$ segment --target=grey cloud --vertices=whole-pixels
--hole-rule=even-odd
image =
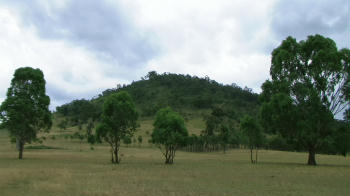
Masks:
[[[156,51],[155,47],[146,36],[142,35],[132,26],[131,22],[125,15],[126,11],[116,6],[119,4],[112,4],[105,1],[87,0],[76,0],[68,1],[66,5],[62,8],[57,8],[52,6],[48,3],[49,6],[45,6],[38,1],[21,0],[23,1],[6,1],[11,5],[17,8],[20,8],[21,18],[24,24],[33,25],[37,28],[40,37],[47,39],[60,39],[67,40],[72,43],[86,48],[96,54],[100,58],[116,65],[129,66],[136,66],[141,65],[152,57],[156,55]]]
[[[313,34],[321,34],[333,38],[343,47],[350,46],[350,41],[346,40],[344,35],[348,35],[350,31],[350,1],[346,0],[332,0],[326,1],[312,0],[308,1],[300,0],[281,0],[274,7],[271,26],[274,33],[277,39],[280,40],[290,35],[299,39],[306,39],[307,36]]]
[[[51,100],[50,108],[51,110],[55,110],[56,106],[59,106],[63,104],[71,102],[73,100],[78,99],[82,99],[82,98],[86,99],[90,99],[96,96],[104,90],[105,89],[96,89],[88,91],[86,91],[82,93],[71,93],[67,91],[64,87],[60,87],[52,83],[48,82],[46,85],[47,93]]]

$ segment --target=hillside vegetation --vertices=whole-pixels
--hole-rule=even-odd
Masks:
[[[73,124],[86,123],[89,119],[98,120],[101,113],[102,104],[107,96],[118,91],[127,91],[131,96],[134,101],[140,116],[145,117],[152,117],[161,108],[168,106],[172,107],[176,111],[189,118],[201,116],[199,114],[208,113],[212,107],[219,106],[228,112],[232,118],[238,119],[245,114],[250,114],[254,115],[258,110],[259,105],[258,100],[258,94],[253,93],[252,90],[246,87],[244,89],[234,84],[230,85],[226,85],[220,84],[213,80],[211,80],[207,77],[201,78],[194,76],[167,73],[161,74],[152,71],[140,80],[127,85],[119,85],[115,88],[107,89],[97,96],[89,100],[82,99],[73,101],[64,105],[57,107],[57,113],[70,119]]]

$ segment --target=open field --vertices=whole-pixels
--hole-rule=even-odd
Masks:
[[[90,150],[90,146],[85,143],[81,144],[76,140],[65,139],[58,137],[54,140],[48,139],[43,144],[54,149],[24,149],[24,160],[18,160],[15,145],[10,143],[6,133],[0,131],[0,196],[46,195],[59,196],[79,195],[84,196],[103,195],[107,196],[126,195],[210,195],[313,195],[320,196],[324,195],[341,196],[348,195],[350,191],[350,158],[346,157],[323,155],[317,155],[319,166],[314,167],[305,165],[307,153],[299,153],[261,150],[259,158],[259,164],[255,165],[250,164],[248,150],[230,150],[225,155],[221,152],[209,153],[196,153],[178,152],[174,165],[163,165],[163,159],[158,149],[149,147],[137,148],[138,147],[121,148],[122,161],[120,165],[111,165],[108,145],[96,145],[94,150]]]

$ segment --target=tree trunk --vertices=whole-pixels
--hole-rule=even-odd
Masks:
[[[170,162],[170,158],[169,160],[170,155],[168,154],[170,154],[169,149],[169,147],[164,147],[166,148],[165,151],[165,164],[169,164]]]
[[[176,150],[175,147],[172,147],[171,160],[171,164],[173,164],[174,159]]]
[[[114,163],[115,162],[114,155],[114,148],[112,144],[110,144],[111,148],[110,150],[111,154],[111,162]]]
[[[256,147],[256,158],[255,163],[258,163],[258,147]]]
[[[23,152],[24,146],[23,142],[19,142],[19,159],[22,159],[23,157]]]
[[[312,147],[309,148],[308,164],[309,165],[316,165],[316,161],[315,157],[316,153],[314,148]]]
[[[173,162],[175,155],[175,147],[168,147],[166,148],[165,157],[165,164],[173,164]]]
[[[253,148],[250,148],[251,159],[251,163],[254,163],[253,158]]]
[[[118,154],[118,148],[115,148],[114,151],[114,155],[115,159],[114,163],[119,164],[120,162],[120,160]]]

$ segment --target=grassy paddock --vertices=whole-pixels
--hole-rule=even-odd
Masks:
[[[77,195],[86,196],[103,195],[107,196],[128,195],[205,195],[309,195],[315,195],[320,196],[324,195],[341,196],[348,195],[350,191],[350,159],[338,156],[318,155],[317,159],[319,166],[314,167],[305,165],[307,154],[301,153],[270,151],[262,150],[259,155],[259,164],[255,165],[250,164],[248,150],[230,150],[225,155],[221,152],[209,153],[196,153],[178,152],[173,165],[163,165],[163,159],[159,150],[155,148],[144,148],[125,147],[121,148],[122,160],[121,165],[111,165],[110,160],[109,146],[101,145],[96,146],[94,150],[90,150],[90,145],[82,144],[76,140],[66,140],[60,137],[54,140],[48,139],[43,145],[53,148],[24,149],[24,160],[17,160],[17,152],[14,144],[10,144],[6,133],[0,133],[0,196],[32,195],[39,196],[44,195],[61,196]]]

